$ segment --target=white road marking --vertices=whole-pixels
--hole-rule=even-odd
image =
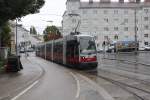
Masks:
[[[17,100],[17,99],[28,91],[40,81],[36,81],[27,88],[20,93],[16,96],[11,99],[12,100]]]
[[[75,97],[78,98],[79,98],[80,94],[80,83],[76,75],[71,72],[69,73],[73,76],[77,83],[77,92]]]
[[[88,78],[80,74],[78,74],[79,76],[88,82],[95,87],[95,88],[99,93],[100,95],[101,93],[101,97],[102,95],[104,99],[107,100],[115,100],[105,89],[98,85],[94,82]]]

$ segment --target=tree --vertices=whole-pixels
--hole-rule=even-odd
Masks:
[[[0,32],[1,33],[3,30],[2,29],[3,26],[5,26],[5,23],[9,21],[7,20],[13,20],[17,18],[20,18],[29,14],[31,14],[38,13],[40,8],[44,5],[45,1],[43,0],[0,0],[0,8],[1,6],[0,12],[1,16],[0,14]],[[1,40],[3,37],[2,38],[1,34],[0,35],[0,48],[1,46],[1,41],[3,40]]]
[[[62,37],[62,36],[59,30],[56,26],[47,26],[43,32],[44,36],[44,41],[54,40]]]
[[[26,15],[31,14],[38,13],[40,8],[44,5],[45,1],[43,0],[0,0],[0,8],[1,6],[0,12],[1,16],[0,17],[0,25],[1,25],[9,20],[14,20],[12,19],[20,18]]]
[[[11,30],[9,24],[7,23],[5,23],[2,28],[2,32],[0,33],[3,38],[2,38],[0,42],[1,42],[2,47],[10,47],[11,43],[11,33],[10,35]]]
[[[37,35],[37,32],[34,26],[31,26],[30,29],[30,34]]]

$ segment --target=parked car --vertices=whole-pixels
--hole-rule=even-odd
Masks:
[[[25,53],[25,51],[26,50],[22,49],[18,52],[23,53]]]
[[[35,50],[33,48],[29,48],[28,47],[27,52],[33,52]]]
[[[107,52],[112,53],[110,52],[115,52],[116,51],[115,46],[115,44],[110,44],[110,45],[106,51]]]
[[[150,46],[143,46],[145,47],[140,47],[139,50],[142,51],[150,51]]]
[[[145,46],[145,50],[148,51],[150,51],[150,46]]]
[[[104,50],[102,48],[98,48],[97,51],[97,53],[102,53]]]

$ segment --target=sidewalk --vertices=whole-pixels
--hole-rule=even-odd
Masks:
[[[38,65],[34,63],[30,62],[31,61],[26,58],[22,57],[21,60],[22,64],[24,69],[21,71],[17,73],[1,73],[0,76],[0,100],[10,100],[10,98],[11,98],[20,91],[22,90],[31,84],[35,81],[42,76],[43,72],[42,68]]]

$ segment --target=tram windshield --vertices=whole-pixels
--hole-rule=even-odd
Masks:
[[[93,37],[80,37],[80,53],[83,54],[87,54],[96,53],[96,48],[95,41]]]

